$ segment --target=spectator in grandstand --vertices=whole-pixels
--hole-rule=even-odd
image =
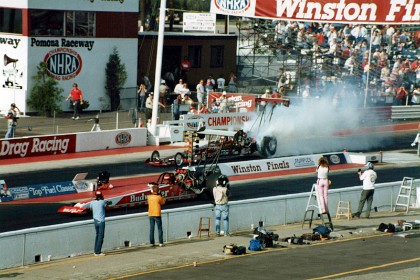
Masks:
[[[162,108],[166,108],[167,102],[167,96],[169,89],[170,88],[166,85],[166,81],[162,79],[159,88],[159,102],[163,104],[165,106]]]
[[[179,94],[181,94],[182,99],[185,100],[186,98],[187,95],[189,99],[189,96],[191,93],[188,87],[188,84],[186,83],[184,83],[182,88],[179,90]]]
[[[175,86],[174,91],[175,94],[180,94],[180,92],[183,87],[183,80],[181,79],[179,79],[179,83]]]
[[[224,91],[225,83],[224,75],[222,74],[220,74],[218,79],[217,80],[217,91],[221,92]]]
[[[227,95],[226,91],[223,91],[222,96],[220,98],[220,107],[219,112],[223,113],[227,113],[229,112],[228,103]]]
[[[229,92],[233,93],[236,92],[237,88],[237,83],[238,81],[236,76],[232,70],[230,73],[228,85],[229,87]]]
[[[187,56],[185,56],[183,61],[180,64],[180,75],[182,79],[186,82],[188,82],[188,73],[191,67],[191,62],[190,64],[189,60]]]
[[[388,81],[390,77],[390,70],[388,65],[386,64],[384,64],[381,70],[380,80],[384,82]]]
[[[412,105],[419,105],[420,103],[420,84],[413,90],[412,95],[411,101]]]
[[[147,124],[149,119],[150,121],[152,117],[153,107],[153,99],[154,95],[153,92],[151,92],[146,100],[146,110],[145,112],[146,122]],[[161,106],[162,108],[166,108],[162,103],[158,102],[158,106]]]
[[[275,29],[276,34],[277,38],[277,42],[280,44],[285,45],[286,29],[286,25],[284,21],[279,21],[276,26]]]
[[[372,44],[372,52],[380,49],[382,42],[382,35],[380,30],[378,29],[377,28],[374,32],[371,40]]]
[[[139,112],[144,112],[145,110],[146,95],[147,93],[146,85],[143,83],[141,83],[139,87],[137,92],[138,94],[138,106]]]
[[[402,86],[398,88],[396,93],[397,105],[406,105],[408,94],[408,92],[404,86]]]
[[[174,120],[179,120],[180,114],[180,106],[182,103],[182,98],[180,94],[179,93],[173,103],[173,116]]]
[[[349,74],[352,75],[353,75],[353,73],[356,63],[356,59],[354,54],[352,55],[345,61],[344,68],[349,70]]]
[[[196,88],[197,100],[199,104],[202,104],[204,101],[205,92],[204,81],[202,78],[197,85]],[[209,81],[208,79],[207,81]]]
[[[213,85],[211,81],[211,79],[207,79],[207,81],[205,87],[205,92],[207,95],[208,97],[209,95],[213,90]]]
[[[356,44],[366,39],[367,35],[367,29],[361,24],[359,24],[351,30],[351,35],[355,37],[356,41]]]

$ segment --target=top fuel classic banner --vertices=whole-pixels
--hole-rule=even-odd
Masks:
[[[267,18],[287,20],[306,21],[329,22],[353,23],[388,24],[418,24],[420,20],[420,4],[418,0],[312,0],[211,0],[211,13],[248,17]]]

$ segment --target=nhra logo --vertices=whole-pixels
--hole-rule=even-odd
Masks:
[[[122,132],[118,134],[117,134],[115,138],[115,140],[116,144],[120,146],[124,146],[128,145],[131,141],[131,134],[127,132]]]
[[[337,155],[332,155],[329,157],[331,162],[335,164],[339,164],[341,161],[339,156]]]
[[[216,6],[218,9],[223,11],[237,14],[242,13],[246,11],[250,8],[251,4],[251,0],[213,0],[216,2],[214,2]]]
[[[57,48],[52,50],[45,55],[44,61],[46,64],[49,71],[55,79],[60,80],[69,80],[76,77],[80,72],[82,68],[82,61],[81,57],[77,52],[72,49],[68,48]]]

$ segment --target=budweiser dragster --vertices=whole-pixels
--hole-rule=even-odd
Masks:
[[[213,130],[202,128],[194,132],[186,132],[185,141],[187,144],[184,152],[179,152],[172,156],[161,159],[158,151],[153,151],[150,158],[146,160],[147,164],[155,166],[162,166],[175,165],[179,167],[186,164],[200,164],[201,162],[218,161],[219,157],[231,157],[231,158],[243,155],[248,155],[254,153],[256,150],[256,143],[241,130],[235,132],[231,131]],[[210,138],[206,144],[200,145],[200,139],[204,138],[205,135],[209,135]]]
[[[181,200],[194,198],[201,196],[212,197],[212,190],[216,185],[218,177],[221,175],[220,169],[215,164],[210,167],[211,168],[190,166],[176,169],[174,172],[165,172],[161,174],[156,182],[158,183],[161,195],[165,197],[167,201]],[[139,190],[130,193],[120,194],[112,194],[113,191],[117,191],[117,188],[103,192],[107,203],[107,209],[114,209],[138,206],[147,204],[147,195],[151,194],[151,189],[149,187],[145,187]],[[77,203],[72,206],[63,206],[57,211],[60,213],[81,214],[85,214],[89,211],[91,200],[88,200]]]

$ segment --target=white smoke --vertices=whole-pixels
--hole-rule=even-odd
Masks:
[[[280,156],[297,155],[328,152],[338,152],[344,149],[355,150],[366,150],[374,145],[378,145],[379,138],[371,138],[367,135],[353,135],[362,125],[360,110],[354,108],[360,108],[360,99],[363,96],[354,96],[350,94],[344,98],[339,92],[331,96],[321,98],[313,97],[298,104],[291,103],[288,108],[278,104],[273,111],[271,105],[267,105],[266,109],[259,116],[245,124],[244,130],[259,143],[266,136],[274,136],[277,140],[277,148],[275,156]],[[349,131],[353,133],[345,135]]]

